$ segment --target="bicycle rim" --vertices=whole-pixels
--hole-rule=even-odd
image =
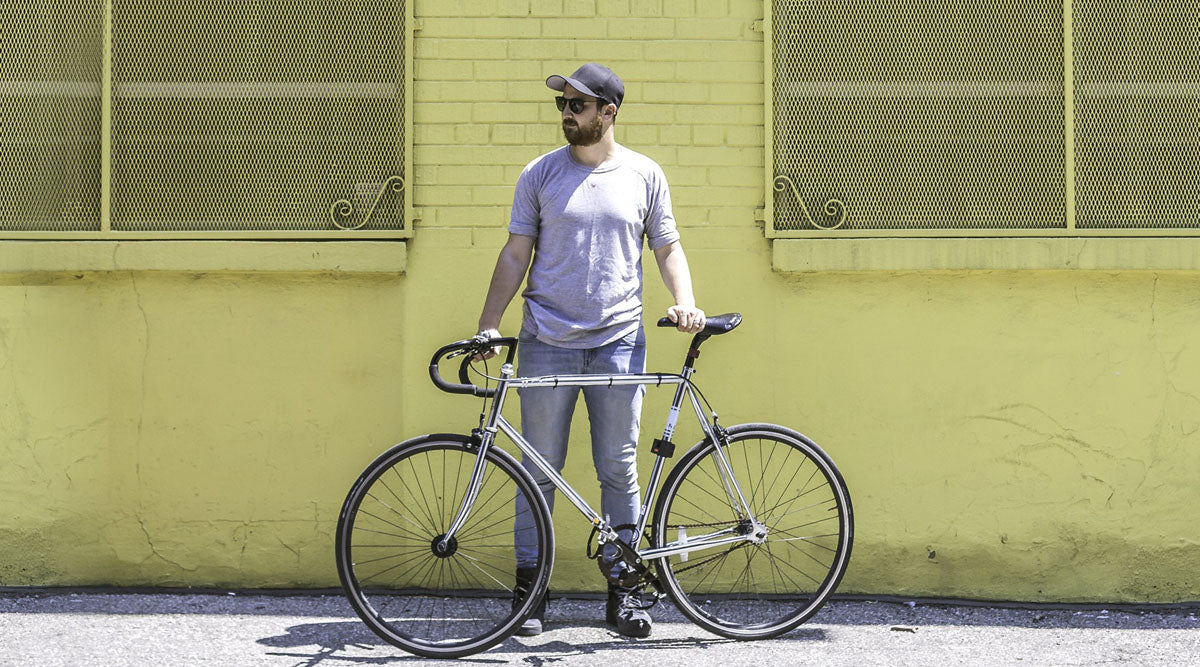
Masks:
[[[462,435],[428,436],[396,446],[368,467],[348,495],[340,517],[337,536],[338,569],[346,595],[362,620],[387,642],[425,657],[457,657],[483,651],[510,636],[533,608],[541,592],[548,586],[553,548],[552,529],[544,502],[527,472],[508,454],[495,448],[489,449],[483,482],[467,522],[447,544],[441,540],[460,509],[478,456]],[[526,530],[538,554],[533,587],[519,596],[515,592],[515,525],[518,497],[525,499],[522,512],[529,520]]]
[[[661,579],[680,610],[699,625],[719,635],[740,639],[757,639],[777,636],[798,626],[814,614],[836,588],[848,564],[852,543],[853,521],[849,495],[837,468],[818,446],[801,434],[774,425],[752,424],[728,428],[729,444],[725,456],[756,519],[767,527],[768,534],[761,544],[744,541],[660,559],[655,563]],[[722,481],[712,443],[704,442],[690,450],[668,476],[654,514],[654,542],[659,546],[746,524]]]

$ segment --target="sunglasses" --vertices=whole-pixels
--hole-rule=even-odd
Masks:
[[[556,106],[561,113],[564,109],[569,105],[572,114],[579,114],[583,112],[587,104],[593,102],[593,100],[585,100],[580,98],[566,98],[558,95],[555,99]],[[604,105],[604,100],[594,100],[598,105]]]

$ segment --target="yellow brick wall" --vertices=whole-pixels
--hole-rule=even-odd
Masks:
[[[763,36],[754,26],[762,19],[763,3],[754,0],[632,1],[532,1],[524,2],[428,2],[415,5],[415,133],[415,206],[422,211],[421,227],[494,227],[503,214],[495,209],[511,205],[512,187],[523,166],[533,158],[562,144],[559,116],[543,80],[553,74],[567,74],[589,60],[606,64],[620,75],[628,88],[617,126],[617,140],[657,160],[668,174],[680,226],[715,229],[752,226],[755,208],[762,206],[763,122]]]

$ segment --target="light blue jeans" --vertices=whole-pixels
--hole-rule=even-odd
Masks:
[[[560,474],[565,462],[571,422],[580,389],[583,394],[589,417],[593,461],[601,488],[601,512],[613,526],[635,523],[639,506],[636,453],[640,427],[640,416],[645,388],[641,386],[529,388],[519,390],[521,401],[522,435]],[[518,346],[518,375],[522,377],[569,374],[598,374],[641,373],[645,371],[645,332],[640,328],[614,343],[591,349],[571,349],[555,347],[523,335]],[[535,535],[531,515],[523,497],[517,496],[515,531],[517,567],[533,567],[536,563],[538,545],[528,537]],[[523,464],[537,483],[552,513],[556,487],[525,457]],[[633,534],[631,529],[618,531],[627,542]],[[604,554],[611,557],[613,550],[610,546]]]

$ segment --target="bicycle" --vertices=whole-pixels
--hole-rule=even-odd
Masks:
[[[852,502],[843,479],[829,456],[804,435],[776,424],[749,423],[725,428],[691,379],[702,342],[737,328],[742,316],[732,313],[709,318],[705,329],[693,336],[681,373],[516,377],[513,368],[518,339],[477,337],[443,346],[432,357],[428,373],[438,389],[485,399],[479,426],[469,434],[427,434],[395,445],[370,463],[349,491],[339,518],[336,537],[337,566],[344,592],[360,618],[386,642],[425,657],[460,657],[488,649],[511,636],[531,613],[549,585],[554,552],[554,535],[549,510],[530,473],[496,443],[502,432],[592,524],[590,543],[612,544],[635,586],[654,602],[668,596],[686,617],[716,635],[743,640],[770,638],[792,630],[815,614],[837,587],[848,565],[853,538]],[[501,414],[508,391],[516,387],[651,385],[676,387],[662,437],[653,440],[654,465],[629,544],[557,473]],[[536,576],[527,591],[514,585],[516,498],[520,494],[532,516],[530,541],[538,545]],[[672,437],[685,400],[692,408],[705,437],[679,458],[656,493],[667,459],[674,455]],[[486,349],[508,351],[499,377],[488,377],[482,388],[470,381],[473,360]],[[441,361],[463,355],[456,384],[441,377]],[[664,317],[658,326],[676,326]]]

